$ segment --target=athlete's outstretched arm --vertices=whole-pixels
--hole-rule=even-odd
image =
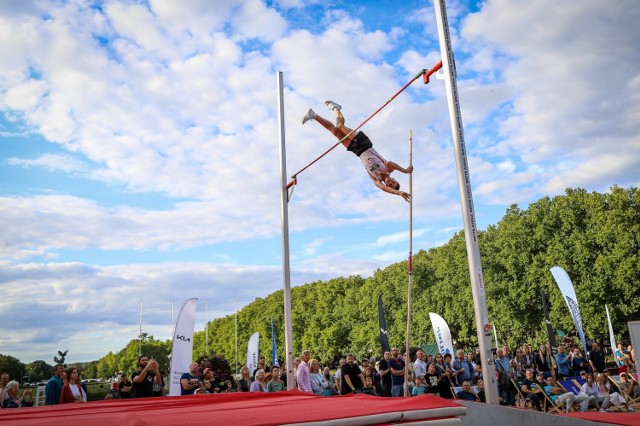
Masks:
[[[376,186],[383,191],[394,195],[398,195],[402,197],[405,201],[409,202],[411,199],[411,195],[403,191],[401,191],[388,187],[382,183],[375,179],[369,175],[369,176],[373,181]]]
[[[390,173],[394,171],[395,170],[401,171],[403,173],[407,174],[412,172],[413,170],[413,166],[410,166],[406,168],[406,169],[400,166],[396,163],[392,161],[387,161],[386,166]]]

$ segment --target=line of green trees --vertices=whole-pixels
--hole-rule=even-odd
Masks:
[[[479,238],[489,319],[497,327],[499,341],[514,347],[526,342],[536,344],[547,340],[539,292],[546,292],[550,308],[550,317],[554,327],[576,334],[573,321],[549,270],[555,264],[568,271],[575,287],[587,337],[599,341],[609,340],[604,304],[608,304],[618,341],[628,339],[627,321],[640,319],[640,191],[634,187],[626,189],[615,186],[607,193],[588,192],[582,189],[568,189],[564,195],[543,198],[522,209],[515,205],[511,206],[499,223],[479,232]],[[293,288],[291,293],[294,353],[307,349],[323,363],[334,363],[348,351],[363,355],[380,355],[377,297],[382,294],[391,345],[404,346],[406,332],[407,262],[400,262],[377,271],[369,278],[354,276],[315,282]],[[473,303],[463,231],[459,232],[442,246],[419,252],[413,258],[413,303],[411,340],[414,344],[435,343],[428,312],[438,313],[447,321],[458,346],[467,348],[477,345]],[[284,359],[284,334],[283,293],[280,289],[263,299],[258,298],[238,312],[239,364],[246,358],[246,343],[253,332],[261,332],[260,352],[269,359],[271,351],[270,317],[273,317],[279,358]],[[235,361],[235,316],[231,315],[210,322],[208,341],[211,348]],[[194,353],[205,352],[203,331],[195,338]]]
[[[546,293],[550,307],[550,318],[555,327],[576,334],[575,327],[549,270],[554,264],[563,267],[572,279],[579,302],[586,336],[597,341],[609,340],[604,304],[608,305],[618,341],[627,339],[627,321],[640,319],[640,191],[634,187],[627,189],[615,186],[607,193],[588,192],[582,189],[568,189],[564,195],[543,198],[522,209],[513,204],[499,222],[478,233],[489,318],[496,327],[500,343],[514,347],[523,343],[537,344],[547,340],[540,298],[541,290]],[[364,355],[380,355],[377,297],[382,296],[391,345],[404,346],[406,327],[406,311],[408,270],[406,260],[375,271],[371,277],[350,276],[309,283],[291,289],[294,354],[306,348],[324,364],[335,364],[339,358],[348,352]],[[435,342],[428,312],[438,313],[446,320],[459,347],[469,348],[477,344],[473,305],[464,237],[460,231],[442,246],[417,252],[413,260],[413,303],[411,340],[414,345]],[[220,354],[242,366],[246,357],[246,346],[251,334],[260,332],[260,353],[269,359],[271,351],[271,317],[273,317],[279,359],[285,359],[283,291],[279,290],[264,298],[257,298],[237,313],[238,360],[236,357],[236,315],[231,315],[211,321],[208,328],[208,348],[203,330],[194,334],[194,359],[206,355]],[[84,377],[108,377],[115,371],[134,371],[139,342],[136,338],[120,351],[85,365]],[[143,342],[143,353],[155,355],[167,371],[171,342],[156,341],[151,337]]]

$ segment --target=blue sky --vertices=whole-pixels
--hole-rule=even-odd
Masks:
[[[322,101],[330,98],[342,104],[348,125],[356,126],[423,68],[431,68],[440,58],[432,2],[260,0],[28,1],[0,2],[0,200],[0,352],[28,361],[51,360],[58,349],[69,349],[68,361],[89,361],[120,348],[137,336],[140,300],[144,300],[144,330],[160,339],[170,338],[173,301],[176,313],[185,299],[199,297],[197,327],[204,328],[206,302],[209,319],[225,315],[282,287],[279,141],[277,129],[276,72],[284,72],[287,170],[290,176],[334,143],[333,137],[315,123],[300,124],[309,107],[331,118]],[[605,3],[593,0],[550,1],[489,0],[447,2],[477,219],[480,229],[499,221],[508,206],[562,193],[567,186],[606,192],[611,185],[638,186],[640,173],[640,61],[639,4],[633,0]],[[407,258],[408,206],[401,198],[378,191],[356,158],[339,147],[302,174],[289,206],[292,285],[354,274],[369,276],[377,269]],[[407,166],[409,129],[413,131],[414,187],[414,252],[443,244],[462,227],[448,112],[442,80],[433,79],[428,86],[418,80],[363,128],[383,157]],[[398,177],[407,189],[407,176]]]

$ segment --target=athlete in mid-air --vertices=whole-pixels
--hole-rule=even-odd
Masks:
[[[358,130],[354,132],[349,128],[344,125],[345,121],[340,105],[332,101],[328,100],[324,104],[336,114],[336,125],[324,118],[318,115],[311,109],[307,112],[302,121],[303,124],[310,120],[315,120],[339,139],[346,148],[360,158],[370,177],[378,188],[385,192],[401,196],[407,203],[411,198],[410,194],[399,190],[400,186],[398,182],[390,176],[393,171],[399,171],[406,174],[413,172],[413,166],[404,168],[393,162],[385,160],[373,147],[372,143],[368,137],[362,132]]]

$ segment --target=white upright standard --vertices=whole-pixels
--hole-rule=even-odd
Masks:
[[[495,368],[493,356],[491,349],[491,327],[488,318],[484,285],[477,234],[469,173],[456,80],[456,72],[448,25],[445,0],[434,0],[434,4],[438,29],[442,62],[442,73],[439,77],[444,78],[449,109],[461,201],[468,261],[475,311],[475,319],[481,356],[481,363],[485,387],[486,402],[492,404],[499,404],[498,386],[495,376]]]
[[[288,188],[287,188],[285,139],[284,120],[283,81],[283,75],[281,71],[277,72],[278,111],[278,125],[280,140],[280,164],[282,215],[282,230],[283,240],[282,244],[283,262],[283,281],[284,303],[285,339],[286,363],[287,385],[288,390],[292,390],[294,381],[293,374],[293,352],[292,331],[290,277],[289,241],[288,212]]]

